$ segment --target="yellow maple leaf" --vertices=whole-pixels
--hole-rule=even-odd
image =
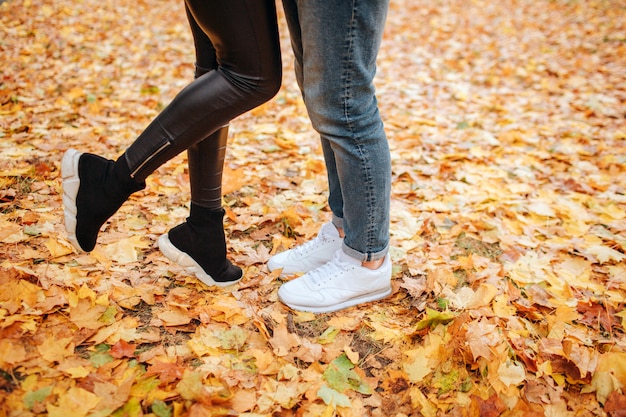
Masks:
[[[592,245],[585,248],[584,251],[591,254],[597,258],[600,263],[606,263],[612,261],[616,262],[620,262],[626,259],[626,255],[616,250],[605,245],[597,244],[599,245]]]
[[[74,252],[74,249],[67,243],[63,241],[53,238],[49,238],[44,244],[49,251],[51,256],[55,258],[70,254]]]
[[[615,220],[621,220],[626,218],[626,211],[617,206],[616,204],[596,201],[595,204],[591,205],[591,209],[595,212],[599,214],[601,218],[604,222],[608,223]]]
[[[23,231],[22,227],[14,222],[8,221],[0,218],[0,243],[16,243],[21,242],[29,238]]]
[[[84,298],[80,298],[76,306],[69,308],[70,316],[70,320],[80,329],[84,328],[94,330],[98,329],[106,325],[106,323],[100,320],[103,314],[107,309],[107,306],[97,305],[93,305],[89,299]]]
[[[217,353],[217,352],[221,345],[221,341],[216,333],[216,329],[208,326],[199,326],[194,334],[187,343],[190,349],[198,356],[204,356],[213,353]]]
[[[215,297],[210,304],[211,309],[215,312],[210,316],[214,320],[222,322],[226,322],[233,325],[240,325],[249,321],[245,308],[245,305],[240,301],[231,296],[227,297],[223,296],[221,297]],[[218,311],[218,315],[214,313]]]
[[[99,261],[106,263],[113,260],[120,264],[125,264],[138,261],[139,249],[149,248],[152,243],[142,237],[137,235],[122,239],[103,246],[97,246],[95,250],[90,254]]]
[[[403,360],[403,368],[412,382],[419,382],[436,368],[447,355],[445,352],[446,345],[449,341],[449,335],[438,334],[444,332],[442,326],[427,335],[422,346],[416,349],[409,350],[404,352],[408,359],[405,363]]]
[[[371,338],[382,341],[388,343],[396,342],[406,337],[406,333],[404,329],[394,326],[393,327],[383,321],[379,319],[374,319],[369,322],[367,326],[371,327],[374,331]]]
[[[420,348],[413,350],[405,351],[404,353],[409,360],[403,364],[403,368],[409,378],[410,381],[416,383],[422,381],[424,377],[431,373],[434,369],[431,364],[430,358],[426,354],[425,349]]]
[[[535,201],[527,206],[528,211],[540,217],[556,217],[557,215],[555,211],[552,206],[550,206],[547,202],[543,201]]]
[[[411,403],[414,409],[418,409],[424,417],[434,417],[438,414],[438,409],[436,405],[431,401],[424,394],[418,386],[414,386],[410,388],[409,394],[411,399]]]
[[[498,378],[508,387],[512,386],[516,386],[522,383],[526,378],[526,374],[523,366],[519,363],[508,360],[501,363],[498,369]]]
[[[605,403],[609,395],[613,392],[626,386],[626,353],[622,352],[607,352],[599,356],[597,367],[592,379],[591,383],[585,386],[582,391],[584,393],[596,391],[596,397],[600,403]]]
[[[363,312],[358,309],[351,309],[347,310],[345,314],[339,315],[332,317],[328,320],[328,325],[341,330],[348,331],[353,331],[359,328],[362,322],[363,316]]]
[[[295,384],[291,382],[279,382],[273,395],[273,400],[282,407],[286,409],[290,409],[294,407],[298,402],[303,389],[307,387],[303,384]]]
[[[50,362],[60,362],[65,358],[72,355],[74,352],[74,344],[72,343],[73,337],[60,338],[52,333],[42,344],[36,346],[42,358]]]
[[[516,314],[516,310],[514,306],[510,305],[510,301],[508,295],[504,294],[500,294],[494,298],[492,304],[492,308],[496,316],[503,318],[508,318]]]
[[[90,374],[91,370],[86,367],[82,366],[78,366],[76,367],[68,368],[64,370],[70,377],[75,379],[79,378],[83,378]]]
[[[444,287],[442,294],[450,301],[451,306],[457,309],[476,309],[488,305],[493,299],[497,293],[497,288],[490,284],[482,283],[475,291],[466,286],[453,290],[448,287]]]
[[[58,405],[47,404],[48,417],[84,417],[97,405],[100,400],[96,395],[82,388],[76,387],[72,387],[66,392],[60,395],[59,394]]]

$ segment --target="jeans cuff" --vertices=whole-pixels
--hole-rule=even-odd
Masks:
[[[343,224],[343,218],[341,218],[333,214],[332,217],[332,224],[339,229],[344,229]]]
[[[345,253],[351,257],[356,259],[362,262],[367,261],[371,261],[375,260],[384,259],[387,254],[389,250],[389,244],[382,250],[377,252],[371,253],[363,253],[356,250],[350,247],[346,244],[345,239],[342,245],[342,249]]]

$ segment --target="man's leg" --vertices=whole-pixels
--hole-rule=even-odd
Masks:
[[[389,148],[377,104],[373,82],[376,66],[376,58],[381,41],[388,4],[384,1],[362,0],[329,3],[323,0],[283,0],[292,37],[297,77],[313,126],[320,134],[329,180],[329,203],[333,216],[333,224],[345,233],[342,249],[331,262],[335,266],[329,269],[326,265],[284,285],[279,292],[281,299],[291,307],[313,311],[331,311],[386,296],[390,293],[389,283],[391,266],[388,257],[391,168]],[[376,264],[382,263],[383,272],[360,280],[350,278],[355,275],[367,276],[368,272],[360,270],[372,262]],[[343,277],[338,280],[325,278],[330,275]],[[311,291],[317,292],[318,296],[311,296]]]

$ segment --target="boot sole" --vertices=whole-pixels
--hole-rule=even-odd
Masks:
[[[68,239],[75,249],[82,253],[83,250],[78,242],[76,235],[77,217],[77,208],[76,201],[78,192],[80,185],[79,171],[78,169],[80,156],[83,154],[73,149],[69,149],[65,153],[62,159],[61,168],[63,194],[62,198],[64,209],[64,223]]]
[[[345,309],[354,306],[383,299],[391,295],[392,291],[391,286],[376,292],[365,294],[334,305],[320,307],[302,306],[284,301],[279,292],[278,296],[281,302],[295,310],[316,313],[330,313]]]
[[[167,234],[163,234],[159,238],[157,243],[160,250],[165,256],[173,262],[185,268],[189,272],[193,274],[202,282],[208,286],[226,287],[234,284],[238,282],[243,278],[243,274],[238,280],[223,282],[216,281],[208,274],[202,268],[191,256],[175,247],[169,239]]]

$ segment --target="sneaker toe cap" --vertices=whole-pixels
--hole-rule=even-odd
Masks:
[[[289,250],[273,256],[268,260],[267,265],[270,272],[277,270],[281,270],[281,276],[286,276],[306,272],[301,264],[299,264],[291,259]]]

